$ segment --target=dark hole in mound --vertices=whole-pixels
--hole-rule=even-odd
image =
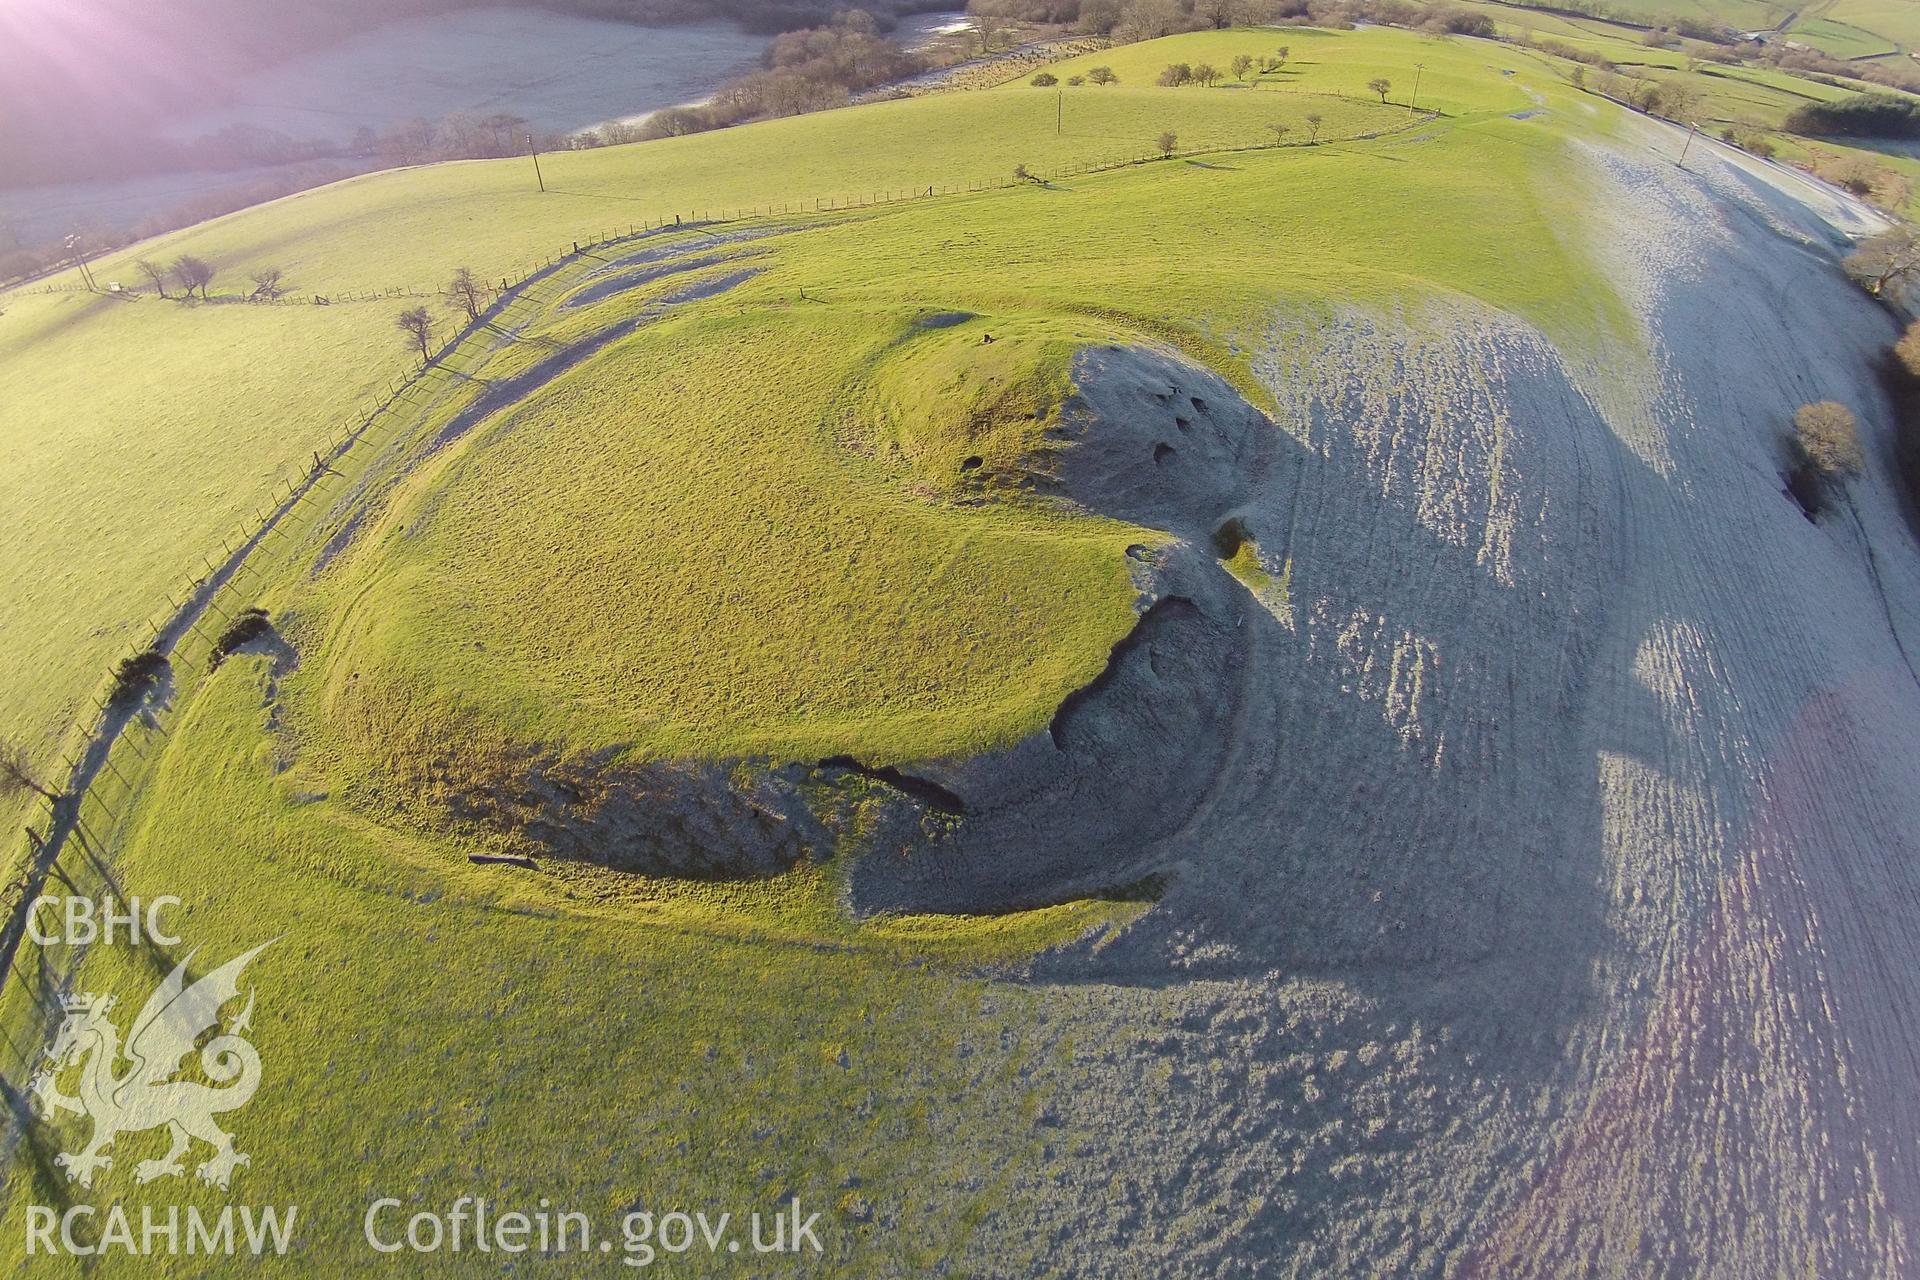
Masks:
[[[819,760],[818,767],[825,769],[844,769],[892,787],[940,812],[958,816],[966,814],[964,799],[932,780],[904,773],[893,766],[874,767],[865,765],[850,755],[841,754]]]
[[[1190,403],[1196,411],[1203,413],[1207,412],[1207,404],[1205,400],[1200,397],[1190,397]]]
[[[1177,428],[1183,432],[1191,430],[1191,421],[1186,417],[1176,416],[1174,421]]]
[[[1128,546],[1125,552],[1128,558],[1141,562],[1151,561],[1153,551],[1145,544],[1136,543]]]
[[[1162,465],[1166,460],[1174,455],[1175,451],[1170,445],[1162,443],[1156,445],[1153,452],[1153,458],[1155,465]]]
[[[1218,557],[1223,560],[1232,559],[1247,541],[1251,540],[1251,536],[1244,522],[1238,517],[1228,520],[1217,528],[1211,538]]]
[[[966,472],[979,469],[983,464],[983,458],[978,455],[971,455],[962,460],[959,470]]]

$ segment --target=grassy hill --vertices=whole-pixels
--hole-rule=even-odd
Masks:
[[[299,298],[412,286],[430,292],[462,264],[490,279],[520,276],[557,252],[641,220],[769,207],[870,201],[876,194],[1009,183],[1016,163],[1037,171],[1149,155],[1163,129],[1180,131],[1185,149],[1249,145],[1273,138],[1267,124],[1321,114],[1329,138],[1403,125],[1405,113],[1340,97],[1303,95],[1279,101],[1181,95],[1128,85],[1077,96],[1059,133],[1054,95],[1040,92],[891,102],[697,137],[546,157],[547,194],[540,193],[525,162],[468,162],[373,175],[228,216],[95,264],[99,280],[136,284],[135,258],[200,254],[220,267],[214,306],[23,290],[6,295],[0,362],[0,434],[11,446],[0,480],[27,499],[6,534],[16,563],[36,566],[0,588],[9,641],[0,652],[0,718],[35,735],[57,735],[190,570],[255,511],[272,482],[343,429],[407,363],[392,317],[403,304],[385,301],[273,307],[240,304],[250,271],[278,264]],[[161,390],[131,371],[165,367]],[[102,528],[107,510],[134,517]]]
[[[221,958],[279,936],[248,974],[261,996],[253,1033],[273,1074],[237,1129],[254,1160],[236,1182],[249,1202],[302,1204],[293,1266],[330,1275],[393,1274],[360,1240],[362,1207],[380,1195],[440,1207],[465,1194],[582,1209],[606,1225],[638,1209],[804,1206],[825,1214],[826,1274],[1036,1273],[1080,1248],[1064,1220],[997,1237],[1002,1214],[1079,1175],[1081,1157],[1218,1086],[1168,1046],[1199,1025],[1235,1035],[1249,989],[1209,978],[1192,1005],[1152,969],[1058,986],[1011,981],[1049,947],[1099,951],[1153,903],[1158,880],[1023,912],[852,915],[849,867],[885,805],[873,778],[811,781],[839,843],[765,877],[636,875],[542,852],[539,871],[468,861],[476,849],[523,853],[534,834],[486,829],[472,805],[511,807],[612,765],[759,774],[845,755],[885,768],[1043,739],[1065,700],[1108,670],[1141,605],[1140,552],[1167,534],[1067,503],[1051,485],[1080,351],[1128,345],[1199,363],[1276,418],[1275,441],[1304,458],[1333,449],[1321,423],[1275,397],[1285,362],[1360,343],[1350,401],[1372,406],[1380,380],[1404,371],[1485,439],[1493,488],[1535,466],[1485,366],[1438,361],[1453,319],[1511,326],[1576,368],[1643,374],[1649,340],[1621,259],[1602,252],[1585,147],[1611,136],[1625,113],[1568,85],[1564,65],[1520,48],[1391,31],[1208,31],[1111,50],[1055,66],[1061,79],[1106,64],[1121,84],[1047,92],[1026,85],[908,100],[546,160],[544,195],[523,162],[460,163],[367,177],[217,220],[136,251],[208,256],[231,278],[277,263],[300,295],[438,283],[459,266],[515,279],[574,241],[678,212],[748,212],[735,222],[598,245],[540,277],[406,388],[217,599],[269,609],[276,637],[211,669],[204,636],[183,646],[166,700],[113,751],[126,786],[74,844],[71,874],[133,896],[178,895],[192,945]],[[272,306],[17,292],[0,299],[0,487],[28,497],[7,529],[0,723],[46,732],[74,712],[175,580],[221,559],[219,541],[411,363],[392,316],[417,298]],[[1315,1106],[1351,1071],[1353,1112],[1286,1121],[1344,1156],[1332,1167],[1251,1170],[1240,1213],[1291,1212],[1287,1196],[1373,1198],[1410,1141],[1392,1117],[1437,1106],[1428,1076],[1559,1104],[1569,1086],[1434,1040],[1417,1022],[1369,1008],[1454,971],[1423,961],[1375,989],[1299,974],[1342,1048],[1234,1086]],[[98,946],[0,992],[10,1044],[38,1048],[56,989],[112,993],[134,1008],[176,956]],[[1411,553],[1383,543],[1376,569],[1413,581],[1502,572],[1498,533],[1469,546],[1444,495],[1409,518]],[[22,1275],[25,1206],[78,1195],[50,1162],[63,1127],[15,1132],[0,1210],[0,1257]],[[1284,596],[1290,565],[1248,543],[1230,550],[1248,588],[1239,629],[1307,629],[1318,603]],[[1063,1123],[1062,1072],[1146,1055],[1135,1091],[1113,1094],[1111,1124]],[[1596,524],[1620,469],[1659,470],[1601,427],[1579,442],[1580,518]],[[1282,74],[1210,89],[1153,87],[1162,66],[1262,54],[1286,44]],[[1393,648],[1391,695],[1338,710],[1369,727],[1441,678],[1411,632]],[[1150,1231],[1212,1249],[1233,1227],[1223,1201],[1156,1216]],[[1315,817],[1308,795],[1262,814],[1267,847]],[[1502,582],[1517,617],[1579,612]],[[1145,1198],[1118,1158],[1091,1197]],[[433,1274],[481,1274],[499,1260],[471,1254],[430,1259]],[[1394,620],[1338,619],[1343,656]],[[1201,966],[1227,945],[1200,925],[1178,955]],[[134,1198],[131,1150],[93,1194]],[[737,1261],[689,1253],[686,1274],[739,1274]],[[1398,517],[1349,511],[1362,547]],[[1418,426],[1383,412],[1363,423],[1379,442]],[[1142,163],[1017,183],[1011,177],[1131,159]],[[194,1183],[168,1194],[211,1209],[229,1197]],[[1554,378],[1555,360],[1529,354],[1513,381]],[[1437,445],[1418,460],[1428,475],[1467,465]],[[105,1257],[91,1274],[147,1275],[144,1261]],[[1443,771],[1497,775],[1492,747]],[[1491,629],[1462,666],[1516,646]],[[1489,526],[1530,518],[1489,499]],[[94,272],[130,281],[131,252]],[[1661,656],[1621,659],[1644,681]],[[1169,130],[1182,154],[1146,160]]]

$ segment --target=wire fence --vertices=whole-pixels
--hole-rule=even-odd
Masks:
[[[1408,108],[1408,119],[1375,130],[1337,135],[1264,139],[1258,136],[1206,134],[1168,152],[1140,140],[1079,160],[1048,166],[1024,166],[1026,177],[1003,174],[800,198],[774,199],[728,206],[708,206],[592,229],[572,241],[572,247],[534,263],[519,272],[519,280],[582,251],[641,236],[716,224],[812,214],[836,214],[955,196],[1006,190],[1036,181],[1053,182],[1153,163],[1215,154],[1319,147],[1381,139],[1437,117],[1436,111]],[[321,291],[285,291],[270,297],[245,294],[217,295],[220,304],[277,305],[358,304],[441,296],[442,290],[434,285],[411,283]],[[77,283],[49,283],[17,292],[40,295],[112,292],[128,296],[151,296],[138,286],[93,288]],[[1325,91],[1282,88],[1263,93],[1380,105],[1373,98]],[[576,194],[554,188],[553,194]]]

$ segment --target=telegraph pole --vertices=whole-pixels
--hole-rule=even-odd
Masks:
[[[85,253],[81,235],[77,231],[67,237],[65,242],[80,276],[83,284],[88,291],[96,291],[96,286],[87,265]]]
[[[1416,76],[1409,102],[1409,113],[1412,114],[1415,110],[1415,106],[1421,75],[1424,69],[1424,64],[1416,62]]]
[[[545,193],[544,180],[539,166],[537,149],[533,136],[530,131],[527,135],[527,141],[540,191]]]
[[[1682,152],[1677,163],[1680,167],[1684,167],[1684,162],[1693,137],[1697,129],[1697,121],[1691,121],[1689,131],[1684,143]]]
[[[1063,133],[1064,104],[1064,90],[1059,90],[1057,97],[1056,135]]]

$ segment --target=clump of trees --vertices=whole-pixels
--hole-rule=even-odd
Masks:
[[[197,289],[203,302],[208,298],[207,290],[217,273],[217,268],[205,260],[191,254],[184,254],[175,259],[170,269],[172,277],[181,290],[181,297],[191,299]]]
[[[1821,401],[1801,405],[1794,417],[1795,442],[1803,462],[1826,480],[1840,479],[1858,472],[1864,465],[1864,455],[1858,437],[1857,424],[1853,414],[1846,406],[1834,401]]]
[[[1782,126],[1789,131],[1804,136],[1827,137],[1860,137],[1920,139],[1920,100],[1883,93],[1864,93],[1836,101],[1805,103],[1789,113]]]
[[[1763,131],[1752,126],[1728,125],[1721,130],[1722,140],[1764,159],[1769,159],[1776,153],[1776,147]]]
[[[1034,87],[1054,87],[1060,83],[1056,76],[1047,72],[1041,72],[1033,77],[1030,82]]]
[[[1195,64],[1179,63],[1169,64],[1160,74],[1155,82],[1164,88],[1192,84],[1211,87],[1221,79],[1221,71],[1211,64],[1203,62]]]
[[[202,301],[208,300],[211,285],[219,273],[218,265],[191,254],[182,254],[166,265],[146,258],[137,259],[133,266],[161,299],[191,300],[197,293]],[[284,269],[269,264],[249,273],[252,288],[245,297],[250,301],[273,302],[286,293]],[[177,288],[177,293],[168,293],[169,282]]]
[[[156,649],[150,648],[122,659],[113,672],[113,685],[108,697],[109,705],[121,709],[137,706],[171,669],[165,656]]]
[[[1833,400],[1803,404],[1795,413],[1791,440],[1796,462],[1789,480],[1789,490],[1811,518],[1825,509],[1830,495],[1863,467],[1865,460],[1854,415],[1847,407]]]
[[[1211,86],[1218,82],[1226,73],[1208,63],[1189,64],[1184,62],[1169,64],[1156,79],[1156,84],[1166,88],[1192,84]],[[1290,59],[1290,48],[1283,46],[1273,55],[1259,56],[1249,53],[1236,54],[1229,62],[1228,71],[1237,81],[1246,82],[1252,75],[1272,75],[1281,70]],[[1095,83],[1109,83],[1098,78],[1098,72],[1112,73],[1106,68],[1095,68]]]
[[[496,290],[468,266],[457,269],[439,291],[439,297],[454,314],[470,325],[477,323],[494,298]],[[417,353],[424,364],[432,359],[433,343],[439,324],[430,308],[424,304],[411,307],[395,316],[394,323],[408,349]]]
[[[827,25],[786,32],[775,39],[763,56],[761,67],[724,83],[706,105],[657,113],[633,131],[633,140],[682,135],[761,118],[792,115],[845,105],[854,94],[925,70],[925,61],[879,33],[876,18],[862,9],[843,10]]]
[[[1883,367],[1883,379],[1894,408],[1895,444],[1894,454],[1900,476],[1906,485],[1911,515],[1920,527],[1920,320],[1910,324],[1891,351],[1891,358]]]
[[[1700,96],[1692,86],[1677,80],[1665,80],[1647,76],[1604,72],[1593,79],[1593,86],[1598,92],[1649,114],[1680,122],[1690,121],[1698,114]]]

